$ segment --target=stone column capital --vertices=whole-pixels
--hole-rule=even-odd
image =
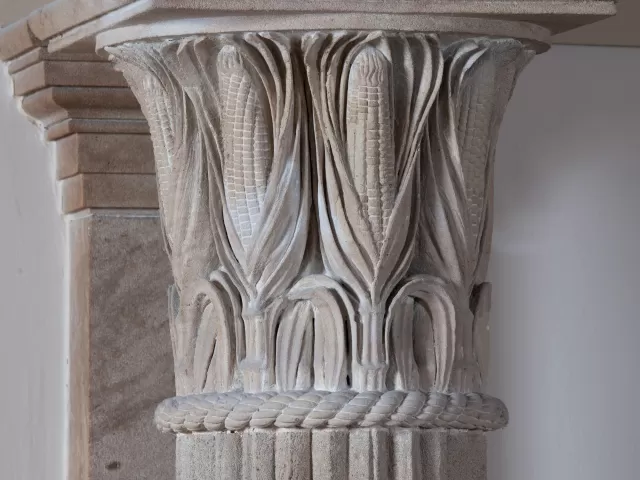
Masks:
[[[506,425],[506,410],[500,401],[479,393],[486,375],[490,286],[485,279],[491,235],[493,155],[497,129],[518,74],[535,52],[525,42],[513,39],[376,31],[304,31],[198,35],[154,41],[134,41],[107,48],[130,84],[150,122],[155,149],[166,243],[175,274],[172,320],[178,396],[158,408],[160,428],[181,432],[273,426],[333,427],[390,426],[494,429]]]
[[[615,13],[613,2],[604,0],[381,1],[361,0],[104,0],[90,3],[63,0],[0,32],[0,58],[13,58],[28,112],[48,129],[77,128],[74,117],[94,120],[88,128],[136,129],[146,119],[152,140],[163,237],[175,280],[169,291],[169,312],[177,395],[159,405],[155,420],[161,430],[178,434],[177,480],[232,479],[399,479],[479,480],[485,477],[483,433],[505,427],[509,417],[503,403],[484,392],[488,368],[491,286],[486,280],[492,233],[493,164],[499,126],[519,74],[535,54],[547,50],[552,35]],[[81,84],[81,92],[51,90],[36,97],[32,75],[24,74],[44,57],[74,64],[95,50],[110,57],[127,82],[94,57],[84,59],[79,73],[67,75],[50,67],[65,82]],[[55,83],[45,66],[36,85]],[[91,74],[92,67],[106,72],[97,82]]]

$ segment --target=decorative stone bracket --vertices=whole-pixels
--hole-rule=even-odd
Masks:
[[[614,13],[610,1],[436,1],[432,2],[298,1],[234,2],[140,0],[87,6],[70,0],[58,2],[0,33],[7,43],[0,50],[3,58],[15,57],[10,66],[25,112],[41,123],[49,140],[58,140],[58,169],[65,213],[91,207],[160,208],[165,243],[175,280],[168,293],[177,396],[162,402],[155,414],[159,429],[178,434],[177,475],[179,480],[224,479],[478,479],[486,477],[483,432],[504,427],[508,420],[505,404],[483,392],[488,366],[491,287],[486,281],[492,230],[493,163],[499,126],[518,75],[536,52],[545,51],[550,35]],[[124,79],[93,51],[108,52]],[[148,129],[151,134],[156,170],[153,176]]]

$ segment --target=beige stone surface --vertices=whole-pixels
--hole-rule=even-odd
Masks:
[[[94,53],[81,51],[50,52],[44,48],[39,47],[11,61],[7,67],[12,75],[15,96],[22,96],[23,111],[39,124],[43,131],[46,140],[53,141],[75,134],[148,134],[149,130],[138,104],[121,74],[115,70],[109,62]],[[96,166],[92,168],[86,163],[86,172],[99,172],[104,165],[104,155],[96,157]],[[119,165],[119,158],[128,153],[117,153],[114,144],[105,155],[116,154],[113,166]],[[137,173],[141,169],[131,166],[121,171],[116,169],[115,173]],[[62,155],[69,153],[70,142],[65,142],[65,148],[58,152]],[[142,153],[134,142],[130,155]],[[145,164],[145,157],[140,157],[140,165]],[[79,163],[74,157],[70,162]],[[98,153],[95,148],[91,154]],[[83,149],[88,145],[85,140]]]
[[[149,127],[146,119],[119,119],[115,118],[97,119],[73,118],[69,118],[53,124],[44,129],[45,140],[52,141],[77,133],[128,134],[149,134]]]
[[[0,29],[0,60],[5,61],[13,58],[43,44],[32,36],[29,29],[28,20],[24,18]]]
[[[555,37],[554,43],[602,45],[640,46],[640,31],[637,27],[640,17],[640,4],[635,0],[619,0],[619,14],[613,18],[598,22]],[[78,2],[81,8],[77,8],[69,15],[71,1],[57,2],[55,6],[48,6],[43,10],[32,13],[29,23],[42,35],[38,38],[44,39],[49,31],[58,33],[74,27],[74,22],[81,25],[85,22],[95,22],[95,16],[100,12],[113,11],[134,2],[126,0],[107,2]],[[3,40],[0,44],[0,58],[9,58],[33,48],[42,43],[37,38],[30,36],[26,19],[4,27],[0,32]],[[529,3],[539,10],[569,8],[576,12],[586,11],[584,2],[568,0],[564,2],[554,2],[534,1]],[[418,2],[396,2],[393,11],[415,11],[422,8]],[[247,0],[240,3],[232,1],[234,8],[255,9],[257,5],[264,9],[264,2],[257,2],[253,0]],[[296,3],[282,0],[270,2],[275,9],[288,3],[295,4],[297,9],[310,9],[310,2]],[[351,5],[365,4],[364,2],[326,2],[327,6],[333,9],[347,9]],[[195,0],[181,4],[195,8],[211,8],[211,3],[207,0]],[[156,3],[158,7],[174,9],[179,4],[172,0],[168,1],[161,0]],[[486,8],[485,6],[479,7],[483,2],[463,2],[456,2],[466,8]],[[509,6],[508,2],[497,1],[494,8],[499,12]],[[214,7],[225,9],[225,2],[217,2]],[[384,2],[366,2],[368,6],[372,4],[384,5]],[[89,30],[85,29],[76,33],[76,37]]]
[[[276,10],[294,12],[354,12],[447,14],[472,17],[483,15],[534,22],[547,26],[555,31],[561,31],[592,22],[610,15],[614,12],[613,2],[606,0],[529,0],[523,1],[493,0],[489,1],[471,0],[437,0],[426,2],[418,0],[408,0],[390,3],[380,0],[318,0],[312,1],[294,0],[240,1],[224,0],[215,2],[208,0],[58,0],[34,12],[24,19],[0,31],[0,61],[17,57],[33,48],[53,40],[56,49],[66,48],[73,45],[90,51],[93,45],[93,37],[100,31],[117,26],[121,22],[150,11],[156,18],[164,12],[177,10],[191,14],[199,10],[198,16],[202,16],[202,12],[248,12]]]
[[[550,41],[550,30],[534,22],[516,21],[509,19],[489,17],[482,17],[476,14],[468,16],[444,15],[437,15],[430,13],[414,13],[343,12],[339,14],[328,12],[311,12],[303,15],[289,11],[245,14],[241,12],[234,15],[221,16],[218,12],[203,11],[194,15],[190,9],[186,14],[172,11],[166,12],[150,10],[147,14],[138,16],[135,22],[126,22],[123,27],[106,29],[96,37],[96,47],[100,50],[108,46],[153,38],[195,36],[247,31],[261,32],[266,31],[319,30],[340,30],[424,32],[442,34],[462,32],[474,36],[487,36],[522,39],[535,45],[538,51],[544,51]]]
[[[49,41],[48,47],[50,51],[63,51],[70,48],[76,50],[79,48],[85,50],[95,50],[95,39],[96,33],[109,29],[116,25],[127,23],[132,19],[143,13],[147,12],[150,4],[147,0],[143,1],[138,0],[130,3],[123,7],[115,10],[107,14],[99,16],[87,22],[78,24],[62,34],[52,38]]]
[[[88,21],[131,3],[136,0],[58,0],[48,4],[41,9],[33,13],[29,17],[29,24],[34,36],[39,39],[46,40],[77,25]]]
[[[46,44],[49,39],[66,31],[77,25],[84,23],[125,5],[131,3],[136,0],[56,0],[32,12],[22,19],[0,30],[0,60],[7,60],[18,56],[39,45]]]
[[[607,16],[612,14],[614,1],[608,0],[460,0],[404,0],[393,2],[382,0],[225,0],[212,1],[208,0],[150,0],[151,5],[148,9],[235,11],[243,12],[266,11],[319,12],[358,12],[426,14],[444,14],[478,16],[489,16],[510,19],[532,21],[559,31],[572,27],[577,24],[596,21],[600,15]]]
[[[8,73],[14,74],[37,63],[44,61],[83,62],[105,62],[106,59],[93,52],[49,52],[46,47],[39,47],[15,58],[7,63]]]
[[[312,462],[307,453],[311,450],[312,438],[312,432],[308,430],[292,429],[283,429],[280,435],[276,435],[274,462],[275,464],[275,474],[276,478],[305,479],[312,479]]]
[[[457,480],[470,480],[485,479],[487,476],[487,465],[486,461],[487,447],[486,437],[487,436],[457,431],[449,433],[447,437],[447,474],[449,478]]]
[[[122,75],[114,70],[109,62],[52,61],[41,61],[13,75],[15,96],[22,96],[35,91],[54,86],[65,87],[128,87]]]
[[[92,381],[90,363],[91,347],[91,294],[90,283],[92,263],[90,257],[91,247],[88,232],[88,222],[86,217],[70,221],[68,230],[69,240],[69,251],[68,268],[74,274],[70,276],[69,321],[69,441],[69,455],[68,460],[69,480],[83,480],[89,478],[91,455],[90,441],[91,431],[91,398],[89,393]]]
[[[89,174],[83,173],[61,181],[61,195],[62,211],[66,214],[88,208],[131,208],[158,209],[158,202],[155,175],[149,174],[139,175],[117,174]]]
[[[28,0],[12,1],[6,0],[1,2],[0,3],[0,26],[8,25],[21,19],[27,16],[34,11],[42,7],[52,0]]]
[[[349,429],[323,429],[312,431],[312,478],[318,480],[334,480],[347,478],[348,472],[349,442]]]
[[[102,480],[125,479],[148,480],[174,480],[174,438],[159,433],[153,426],[152,418],[156,403],[174,392],[171,351],[167,321],[166,288],[171,280],[168,262],[164,253],[157,212],[121,211],[88,211],[69,219],[71,264],[70,413],[69,480]]]
[[[129,88],[114,88],[100,87],[92,88],[64,86],[60,87],[49,87],[26,96],[22,100],[22,107],[25,113],[42,124],[46,128],[55,123],[71,118],[92,119],[107,119],[140,120],[144,118],[141,113],[137,101]]]
[[[230,480],[301,480],[312,478],[322,480],[486,480],[486,434],[459,431],[365,428],[350,430],[335,429],[308,431],[286,429],[270,430],[253,429],[238,433],[225,432],[177,435],[177,480],[221,479]]]
[[[58,179],[63,179],[82,173],[111,173],[134,174],[154,174],[153,150],[149,135],[121,134],[88,134],[83,133],[71,135],[56,142],[56,170]]]

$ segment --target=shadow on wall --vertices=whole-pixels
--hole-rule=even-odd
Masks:
[[[509,429],[490,436],[490,479],[495,480],[600,480],[604,478],[636,479],[640,442],[633,416],[625,417],[623,412],[633,412],[640,390],[635,367],[640,363],[640,350],[635,346],[640,335],[637,301],[640,290],[640,187],[640,92],[640,49],[559,46],[534,61],[522,75],[501,130],[496,171],[496,197],[495,228],[491,277],[494,283],[491,376],[488,391],[506,401],[512,415]]]

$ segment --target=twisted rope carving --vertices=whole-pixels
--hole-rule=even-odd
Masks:
[[[268,392],[252,394],[241,392],[199,394],[172,398],[161,403],[156,410],[155,417],[156,424],[162,432],[185,433],[209,431],[237,431],[249,428],[303,428],[307,429],[384,426],[481,430],[487,431],[501,429],[508,424],[508,410],[500,400],[486,395],[475,393],[404,392],[400,391],[380,392],[352,392],[294,391],[283,393]]]

